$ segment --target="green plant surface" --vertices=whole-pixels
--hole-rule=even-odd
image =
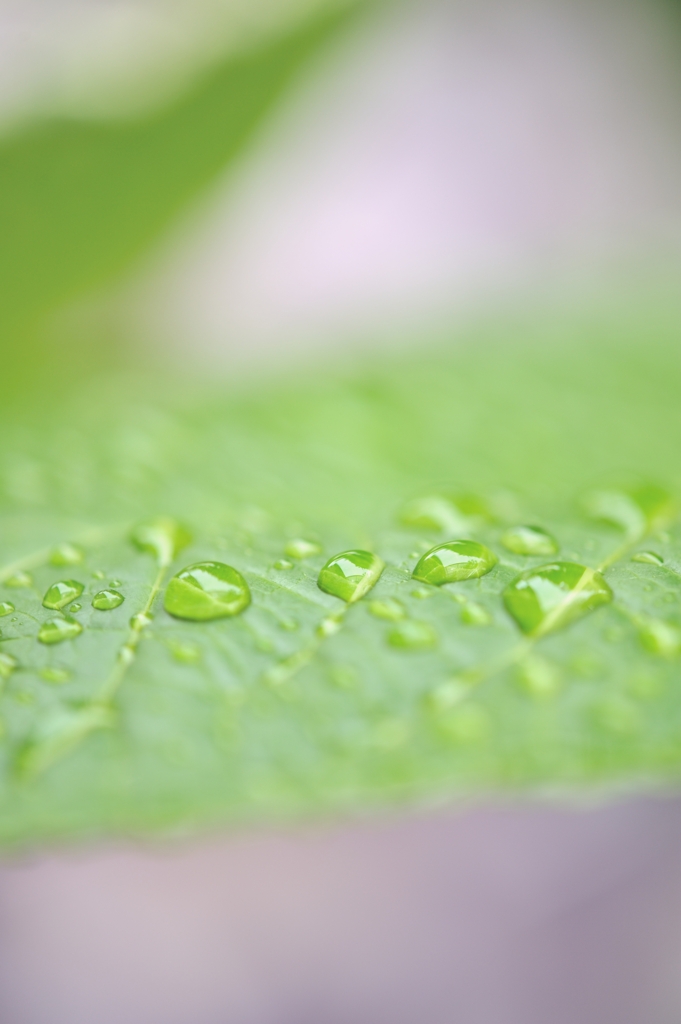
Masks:
[[[1,835],[4,844],[89,835],[180,831],[218,823],[367,808],[402,801],[499,791],[574,791],[676,783],[681,766],[681,532],[674,495],[680,494],[678,388],[681,370],[678,320],[628,317],[566,317],[478,330],[426,354],[379,359],[356,373],[295,374],[247,394],[146,381],[91,382],[4,422],[0,458]],[[474,541],[493,552],[482,575],[434,586],[412,577],[425,551],[453,539]],[[521,625],[509,611],[509,593],[531,568],[550,580],[569,580],[564,604]],[[317,585],[321,568],[343,551],[355,558],[362,586]],[[551,538],[549,553],[525,554],[511,549],[523,544]],[[168,582],[188,566],[191,570],[168,596]],[[75,603],[53,608],[81,585]]]

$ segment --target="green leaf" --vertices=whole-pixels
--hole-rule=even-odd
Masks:
[[[631,315],[606,325],[560,321],[567,345],[552,340],[551,324],[523,323],[518,330],[479,332],[448,350],[381,361],[354,375],[294,377],[247,396],[141,381],[92,382],[19,420],[5,418],[0,456],[1,654],[0,834],[6,843],[56,836],[177,829],[230,820],[359,808],[394,801],[506,788],[573,788],[675,781],[681,767],[681,533],[674,496],[680,493],[678,392],[681,364],[676,328]],[[436,586],[412,578],[423,553],[452,539],[475,541],[497,557],[478,560],[482,575]],[[212,621],[192,621],[163,610],[167,582],[187,566],[202,616],[220,609],[220,586],[248,586],[249,596]],[[386,564],[362,556],[361,597],[332,581],[320,590],[317,575],[335,554],[371,552]],[[64,580],[84,587],[76,602],[56,611],[42,607],[45,593]],[[520,626],[508,596],[518,578],[530,582],[531,616]],[[40,643],[44,623],[60,620],[71,639]],[[104,590],[125,597],[117,600],[92,600]],[[470,558],[471,545],[449,549]]]

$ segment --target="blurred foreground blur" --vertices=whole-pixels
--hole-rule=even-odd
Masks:
[[[674,277],[681,239],[680,30],[671,4],[538,2],[381,5],[335,30],[279,51],[275,29],[232,28],[228,8],[151,4],[4,4],[0,9],[0,48],[9,55],[0,88],[7,126],[7,192],[20,197],[3,260],[7,285],[0,315],[3,349],[29,391],[36,364],[60,358],[69,344],[86,365],[198,366],[209,375],[317,360],[328,352],[418,344],[426,330],[472,318],[481,310],[554,300],[608,304],[634,283],[645,290]],[[5,865],[0,876],[0,1017],[9,1024],[124,1021],[134,1024],[338,1024],[372,1021],[478,1024],[672,1024],[680,1015],[681,877],[679,800],[641,799],[588,809],[509,805],[291,832],[241,835],[188,845],[41,852]],[[229,105],[232,71],[219,63],[237,53],[244,116],[218,146],[213,121],[201,132],[199,101],[185,100],[205,62],[218,70],[202,94]],[[22,141],[21,115],[34,110],[80,120],[43,123]],[[46,164],[34,182],[27,177],[28,156],[42,146]],[[129,124],[146,124],[157,143],[142,160],[146,135]],[[82,148],[74,169],[65,136]],[[183,65],[181,75],[167,73],[168,61]]]

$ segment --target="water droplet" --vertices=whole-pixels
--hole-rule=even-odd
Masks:
[[[649,564],[660,566],[664,564],[664,559],[659,555],[651,551],[641,551],[633,555],[631,561],[636,563]]]
[[[349,550],[336,555],[325,564],[318,577],[318,585],[320,589],[348,603],[353,603],[361,599],[376,585],[386,564],[375,554],[361,550]]]
[[[101,570],[97,570],[92,573],[93,578],[97,579],[98,580],[103,580],[105,577],[105,573]]]
[[[15,611],[15,606],[10,602],[0,602],[0,618],[8,615]]]
[[[369,604],[369,610],[372,615],[380,619],[392,621],[397,621],[406,617],[406,612],[404,606],[398,599],[391,598],[380,600],[372,600]]]
[[[404,620],[388,634],[388,641],[391,646],[406,650],[421,650],[433,648],[437,643],[437,634],[433,627],[428,623],[416,620]]]
[[[471,690],[471,686],[462,679],[454,678],[440,685],[430,692],[427,697],[428,703],[435,712],[441,713],[447,711],[458,704],[470,694]]]
[[[71,678],[71,674],[67,669],[54,666],[47,666],[42,669],[39,674],[42,679],[48,682],[56,684],[62,684],[66,682]]]
[[[281,629],[291,632],[296,631],[299,627],[298,621],[292,618],[288,617],[282,617],[278,619],[278,624]]]
[[[321,554],[322,549],[320,545],[314,542],[303,539],[293,539],[286,544],[285,550],[285,554],[290,558],[301,560]]]
[[[559,670],[552,662],[538,654],[527,655],[517,666],[517,678],[522,688],[533,696],[541,697],[554,695],[560,688],[561,682]]]
[[[32,576],[28,573],[23,571],[19,571],[7,578],[4,582],[7,587],[19,589],[20,588],[27,588],[33,586],[33,581]]]
[[[129,621],[129,624],[132,629],[137,631],[141,631],[148,627],[153,620],[153,616],[150,613],[140,612],[132,616]]]
[[[413,573],[414,579],[436,586],[480,577],[490,572],[498,562],[497,557],[485,546],[474,541],[458,540],[436,546],[426,553],[417,564]]]
[[[514,579],[503,592],[503,598],[506,608],[523,632],[536,636],[541,636],[564,627],[612,601],[613,594],[602,574],[585,566],[570,562],[557,562],[524,572]]]
[[[403,508],[399,517],[401,524],[413,528],[456,533],[465,531],[467,527],[467,520],[451,499],[438,495],[422,497],[409,502]]]
[[[651,618],[652,619],[641,619],[638,624],[638,634],[641,643],[646,650],[653,654],[668,658],[675,658],[681,651],[681,629],[665,621]]]
[[[644,484],[630,489],[596,491],[587,496],[585,500],[586,510],[592,517],[620,527],[631,538],[642,535],[646,530],[662,527],[674,513],[674,500],[667,491],[654,484]]]
[[[84,554],[82,550],[76,546],[69,543],[65,543],[59,545],[52,550],[50,557],[50,563],[54,566],[64,566],[81,564],[84,558]]]
[[[118,587],[122,586],[122,581],[118,579],[113,579],[109,581],[109,587],[113,589],[120,588]]]
[[[134,661],[135,653],[135,648],[128,644],[124,644],[119,650],[117,656],[118,661],[123,665],[127,667]]]
[[[317,635],[324,638],[332,636],[339,632],[342,627],[342,617],[332,615],[327,617],[320,622],[316,630]]]
[[[430,588],[424,587],[420,587],[412,590],[410,595],[414,598],[418,600],[425,600],[430,598],[434,595],[434,591]]]
[[[53,610],[60,610],[80,596],[83,593],[84,585],[74,580],[65,580],[53,584],[47,591],[42,602],[44,607]]]
[[[489,611],[482,605],[476,602],[471,601],[464,605],[461,610],[460,617],[462,623],[473,626],[487,626],[493,623],[493,618]]]
[[[404,745],[408,739],[409,733],[409,727],[407,722],[397,718],[388,718],[376,725],[373,731],[373,739],[374,745],[383,750],[394,750]]]
[[[77,613],[78,611],[82,610],[82,604],[81,604],[77,602],[72,604],[69,608],[69,612],[73,613]]]
[[[0,679],[6,680],[18,666],[18,660],[8,652],[0,651]]]
[[[285,559],[279,559],[274,563],[273,568],[282,571],[289,570],[293,568],[293,563]]]
[[[528,556],[540,556],[553,555],[558,552],[558,544],[554,537],[539,526],[517,526],[506,531],[501,538],[501,542],[506,549],[516,554]]]
[[[114,609],[120,606],[124,601],[123,595],[114,590],[103,590],[96,593],[92,600],[92,604],[95,609],[105,611]]]
[[[131,539],[133,543],[139,550],[154,555],[161,565],[168,565],[183,548],[191,542],[191,535],[186,528],[172,518],[160,517],[151,521],[140,524],[131,532]]]
[[[234,616],[244,611],[251,601],[250,590],[244,578],[235,568],[219,562],[204,562],[192,565],[184,569],[170,580],[165,593],[164,606],[167,612],[178,618],[194,621],[208,621],[228,616]]]
[[[196,644],[184,642],[171,642],[169,646],[173,657],[177,661],[186,664],[196,664],[201,661],[202,653],[200,647]]]
[[[75,638],[83,631],[83,627],[78,621],[69,619],[65,618],[48,620],[41,625],[38,635],[38,639],[41,643],[51,645]]]

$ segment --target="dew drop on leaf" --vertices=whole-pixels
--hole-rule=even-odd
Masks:
[[[141,551],[154,555],[161,565],[168,565],[176,556],[179,552],[191,542],[191,535],[188,530],[174,519],[165,517],[160,517],[148,522],[142,523],[135,527],[131,534],[131,542]]]
[[[41,643],[49,645],[55,644],[75,638],[83,631],[83,627],[78,621],[65,618],[47,620],[41,626],[38,635],[38,639]]]
[[[140,612],[132,616],[129,621],[129,625],[133,630],[140,631],[144,630],[153,621],[153,617],[150,613]]]
[[[503,592],[503,599],[507,610],[524,633],[539,636],[558,630],[611,602],[613,598],[612,591],[600,572],[572,562],[556,562],[524,572],[514,579]]]
[[[249,587],[242,575],[234,567],[218,562],[201,562],[185,568],[170,580],[166,589],[164,604],[166,611],[175,617],[192,621],[208,621],[239,614],[250,604],[251,598]]]
[[[561,683],[560,674],[556,666],[546,658],[537,654],[530,654],[521,660],[517,667],[517,676],[520,686],[529,694],[536,697],[550,696],[556,693],[560,688]]]
[[[15,606],[10,602],[0,602],[0,618],[8,615],[15,611]]]
[[[69,543],[65,543],[59,545],[53,549],[50,555],[50,564],[54,566],[65,566],[81,564],[84,559],[84,554],[82,550],[76,546]]]
[[[184,664],[197,664],[201,659],[202,655],[200,647],[196,644],[184,642],[171,642],[169,646],[172,655],[175,660]]]
[[[69,606],[69,612],[76,613],[82,610],[82,604],[76,602]]]
[[[448,710],[460,703],[470,694],[471,688],[464,680],[455,677],[441,684],[429,693],[427,699],[428,706],[434,711],[440,713]]]
[[[318,588],[348,603],[353,603],[361,599],[376,585],[386,564],[375,554],[362,550],[349,550],[336,555],[325,564],[318,577]]]
[[[109,587],[113,589],[119,588],[122,584],[122,581],[118,579],[113,579],[109,581]]]
[[[457,540],[436,546],[423,555],[413,571],[413,577],[422,582],[437,586],[480,577],[490,572],[498,562],[497,556],[485,546],[475,541]]]
[[[23,571],[19,571],[7,578],[4,582],[7,587],[18,589],[23,588],[28,588],[32,586],[33,582],[32,576],[28,573]]]
[[[553,555],[558,552],[558,543],[552,535],[540,527],[521,525],[512,528],[506,531],[501,538],[502,545],[512,553],[528,556],[540,556]]]
[[[631,559],[632,562],[660,566],[664,564],[664,559],[659,555],[651,551],[641,551],[633,555]]]
[[[285,554],[290,558],[301,560],[320,554],[322,550],[319,544],[305,539],[293,539],[286,544],[285,550]]]
[[[369,604],[369,610],[372,615],[380,619],[392,621],[398,621],[406,617],[406,611],[403,604],[398,599],[391,598],[380,600],[372,600]]]
[[[118,607],[124,602],[124,596],[115,590],[108,590],[97,591],[92,600],[92,606],[96,609],[102,611],[106,611],[114,609]]]
[[[471,602],[466,603],[461,610],[460,617],[462,624],[473,626],[488,626],[493,622],[493,618],[489,611],[482,605],[476,602]]]
[[[18,666],[18,660],[8,652],[0,651],[0,679],[6,680]]]
[[[639,620],[638,633],[641,644],[650,653],[667,658],[673,658],[681,653],[681,630],[676,626],[665,621],[651,618]]]
[[[342,627],[342,618],[337,616],[331,615],[322,620],[319,624],[316,630],[317,635],[324,638],[332,636],[339,632]]]
[[[39,674],[42,679],[48,682],[56,684],[62,684],[68,681],[71,677],[71,673],[65,668],[54,666],[47,666],[42,669]]]
[[[428,623],[417,620],[405,620],[388,633],[388,643],[395,648],[406,650],[420,650],[433,648],[437,643],[437,634],[434,628]]]
[[[467,525],[466,518],[451,499],[443,496],[432,495],[419,498],[408,502],[400,512],[399,519],[403,525],[413,528],[454,533],[465,530]]]
[[[410,595],[414,598],[418,600],[424,600],[428,599],[432,597],[434,593],[432,589],[425,587],[420,587],[412,590]]]
[[[289,570],[293,568],[293,563],[285,559],[279,559],[274,563],[273,568],[282,571]]]
[[[84,585],[74,580],[65,580],[54,583],[47,591],[42,602],[44,607],[53,610],[61,610],[68,604],[80,597],[84,589]]]

